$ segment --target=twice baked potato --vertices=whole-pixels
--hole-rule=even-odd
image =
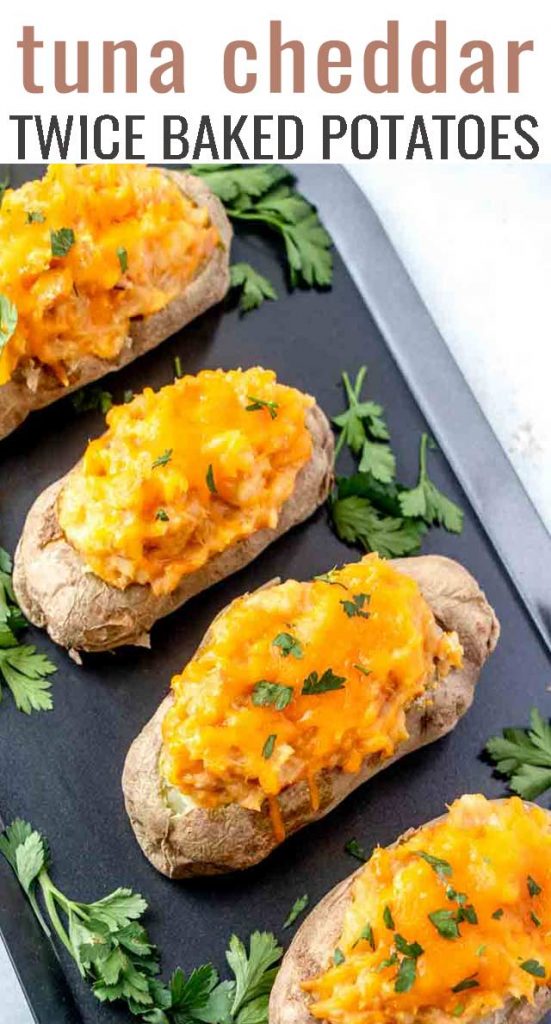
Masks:
[[[10,433],[28,414],[121,367],[160,343],[224,297],[229,285],[229,250],[232,231],[223,207],[201,179],[189,174],[139,166],[137,165],[52,165],[44,178],[5,192],[0,214],[0,438]]]
[[[125,644],[148,645],[151,626],[197,593],[247,564],[276,538],[311,515],[325,500],[332,482],[333,440],[327,419],[311,397],[277,382],[274,372],[256,368],[243,371],[206,371],[177,380],[156,393],[148,388],[127,404],[113,407],[107,415],[107,432],[89,444],[83,458],[69,474],[46,489],[30,510],[15,554],[13,580],[18,602],[30,622],[46,628],[53,640],[74,652],[107,650]]]
[[[236,600],[215,619],[192,660],[173,682],[171,692],[130,748],[122,777],[125,802],[134,832],[146,856],[159,871],[174,878],[244,869],[262,860],[288,835],[326,814],[359,785],[403,755],[450,732],[471,703],[480,670],[496,644],[499,627],[494,613],[474,579],[462,566],[444,557],[427,556],[387,562],[373,554],[306,583],[276,582]]]
[[[551,1007],[551,820],[549,812],[516,798],[492,802],[476,795],[464,796],[452,804],[447,815],[408,832],[388,848],[377,847],[367,863],[328,894],[301,925],[286,955],[270,997],[269,1024],[390,1024],[445,1024],[457,1020],[479,1024],[537,1024]]]

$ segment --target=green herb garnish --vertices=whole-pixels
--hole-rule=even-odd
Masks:
[[[272,640],[272,645],[278,647],[284,657],[292,656],[297,659],[301,659],[303,656],[303,651],[302,646],[299,640],[291,634],[286,632],[281,632]]]
[[[166,449],[162,454],[153,461],[152,466],[153,469],[158,467],[165,466],[170,462],[173,453],[173,449]]]
[[[538,883],[529,875],[527,878],[527,886],[529,894],[532,897],[539,895],[542,891],[542,890]]]
[[[69,228],[62,228],[58,230],[50,232],[51,248],[52,257],[65,257],[75,243],[75,235],[73,229]]]
[[[252,701],[255,706],[274,706],[276,710],[284,710],[293,699],[294,691],[292,687],[264,680],[255,683],[252,693]]]
[[[343,689],[346,681],[345,677],[340,677],[334,674],[330,667],[323,672],[321,678],[315,670],[307,676],[303,683],[302,692],[303,695],[310,695],[319,694],[331,691]]]
[[[503,908],[498,908],[497,910],[493,912],[491,916],[492,916],[493,919],[498,920],[503,916],[504,912]]]
[[[6,296],[0,293],[0,354],[10,339],[13,335],[16,329],[18,321],[18,311],[16,305]]]
[[[170,517],[164,508],[159,508],[156,513],[155,518],[157,521],[168,522]]]
[[[521,969],[533,976],[541,978],[545,978],[546,975],[545,968],[541,963],[534,959],[529,959],[520,964]]]
[[[417,855],[427,862],[441,880],[452,876],[452,868],[449,862],[434,856],[424,851],[417,851]],[[456,898],[451,896],[448,898]]]
[[[541,921],[535,913],[536,912],[532,911],[530,913],[530,917],[532,921],[537,928],[541,927]]]
[[[183,369],[180,355],[176,355],[173,361],[174,369],[174,373],[175,379],[181,379],[183,375]]]
[[[267,760],[271,758],[274,748],[277,737],[277,734],[270,734],[267,738],[265,742],[262,750],[262,754],[263,758]]]
[[[477,974],[475,971],[475,973],[467,977],[462,980],[457,984],[451,988],[451,991],[456,994],[473,988],[479,987],[479,983],[477,979],[476,981]]]
[[[368,942],[373,952],[376,948],[374,934],[372,926],[368,923],[362,930],[357,941],[364,940]]]
[[[119,263],[121,271],[123,274],[127,272],[128,266],[128,254],[126,249],[122,246],[117,248],[116,253]]]
[[[423,432],[420,443],[420,462],[419,481],[416,487],[410,490],[403,490],[399,497],[400,506],[404,516],[410,518],[422,518],[429,526],[436,524],[453,533],[461,533],[463,526],[463,512],[454,502],[443,494],[429,478],[427,467],[427,447],[429,439],[427,434]]]
[[[396,978],[394,988],[395,992],[400,993],[404,993],[409,991],[415,983],[416,977],[417,963],[416,959],[408,957],[404,957],[400,963],[399,969]]]
[[[28,211],[26,215],[26,224],[37,223],[44,223],[46,219],[44,214],[40,211]]]
[[[218,494],[216,484],[214,478],[214,473],[212,464],[209,464],[206,475],[206,480],[207,486],[209,490],[212,494]]]
[[[27,623],[17,604],[12,584],[12,565],[10,557],[4,549],[0,548],[0,678],[9,688],[18,709],[28,715],[33,711],[46,711],[52,708],[51,682],[49,678],[57,669],[44,654],[37,653],[34,645],[20,644],[19,633],[26,627]],[[2,694],[0,685],[0,700]]]
[[[340,602],[343,607],[343,609],[348,617],[358,617],[369,618],[369,612],[364,610],[364,606],[370,602],[370,594],[360,593],[353,596],[352,600],[341,600]]]
[[[460,937],[456,912],[448,909],[440,909],[428,914],[428,918],[437,930],[441,937],[451,940],[454,940]]]
[[[296,899],[283,925],[284,929],[291,927],[303,911],[305,910],[309,903],[309,896],[305,893],[304,895]]]
[[[367,854],[359,842],[354,838],[347,841],[344,848],[346,852],[361,862],[365,862],[369,859]]]
[[[264,400],[254,396],[248,395],[247,398],[250,404],[245,407],[247,411],[254,411],[267,410],[272,420],[277,417],[279,406],[277,402]]]
[[[534,800],[551,786],[551,723],[545,721],[537,708],[533,708],[530,715],[530,725],[529,729],[512,728],[504,729],[502,737],[493,737],[487,742],[485,750],[495,763],[497,772],[508,777],[510,789],[526,800]]]
[[[340,965],[345,962],[345,957],[342,951],[339,947],[336,947],[334,951],[333,957],[333,961],[336,966]]]
[[[71,395],[71,403],[76,412],[100,411],[104,415],[110,410],[113,404],[113,397],[111,392],[103,389],[98,385],[92,385],[85,388],[82,388]]]
[[[393,918],[392,913],[389,906],[386,905],[383,912],[383,921],[387,929],[393,931],[395,927]]]
[[[259,307],[266,300],[276,300],[278,296],[271,282],[264,276],[259,273],[248,263],[242,262],[231,265],[230,270],[230,288],[239,290],[239,310],[243,314]]]
[[[416,959],[423,954],[424,950],[418,942],[408,942],[404,937],[397,933],[395,933],[394,940],[395,946],[399,953],[411,958]]]

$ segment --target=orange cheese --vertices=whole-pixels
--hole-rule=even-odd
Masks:
[[[493,803],[477,795],[462,797],[453,804],[446,819],[422,829],[394,848],[377,849],[355,880],[338,947],[345,960],[303,986],[313,999],[309,1010],[315,1018],[335,1024],[413,1024],[418,1021],[438,1021],[435,1010],[464,1021],[485,1018],[511,997],[532,1001],[538,985],[548,984],[551,971],[551,833],[548,814],[539,808],[525,805],[517,797]],[[397,976],[405,971],[399,936],[409,944],[418,943],[411,988],[396,992]],[[439,915],[440,929],[428,917],[441,911],[456,918],[449,938],[440,931],[450,929]],[[429,864],[421,852],[439,860]]]
[[[171,592],[185,575],[200,568],[209,558],[259,530],[276,527],[283,504],[292,493],[297,473],[311,456],[312,438],[305,417],[314,400],[292,388],[279,384],[273,371],[256,368],[243,371],[203,371],[196,376],[186,376],[156,393],[148,387],[130,403],[112,408],[107,416],[107,433],[89,444],[83,458],[62,489],[58,502],[58,519],[69,543],[79,552],[91,570],[112,585],[122,589],[132,583],[149,584],[156,594]]]
[[[16,307],[18,316],[16,329],[0,353],[0,385],[9,380],[19,366],[40,365],[49,369],[61,383],[67,384],[69,371],[84,356],[115,359],[126,341],[131,318],[148,316],[164,308],[181,291],[220,242],[206,210],[197,208],[161,170],[135,165],[52,165],[43,179],[27,183],[16,190],[7,189],[0,211],[0,292]],[[53,255],[51,235],[63,229],[73,231],[74,241],[65,255]]]
[[[163,753],[161,769],[168,783],[207,808],[232,801],[258,809],[266,798],[276,797],[285,787],[304,779],[309,784],[313,808],[319,803],[315,776],[326,767],[356,774],[366,757],[388,758],[407,736],[406,711],[413,701],[426,695],[437,678],[462,661],[457,635],[442,633],[416,583],[373,553],[324,577],[303,583],[292,580],[239,598],[215,623],[207,641],[172,684],[174,703],[163,721]],[[282,701],[259,705],[257,696],[268,684],[276,684]]]

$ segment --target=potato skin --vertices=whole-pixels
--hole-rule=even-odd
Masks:
[[[324,970],[341,934],[343,922],[353,883],[361,868],[330,891],[312,911],[298,930],[285,955],[271,994],[269,1009],[269,1024],[320,1024],[308,1011],[309,997],[301,988],[301,983]],[[543,986],[536,991],[534,1005],[513,999],[506,1002],[504,1007],[480,1018],[479,1024],[537,1024],[551,1008],[551,988]],[[410,838],[419,830],[410,829],[396,840],[391,846],[396,846]],[[438,1024],[450,1024],[454,1018],[442,1012],[438,1018]],[[428,826],[434,825],[439,818],[428,822]]]
[[[421,702],[413,703],[407,714],[408,740],[398,747],[393,757],[382,762],[376,758],[367,758],[359,774],[353,775],[334,770],[322,772],[316,779],[320,795],[320,809],[313,812],[306,781],[291,786],[282,792],[279,801],[287,835],[324,816],[362,783],[407,753],[435,740],[449,732],[470,706],[480,669],[496,645],[500,624],[474,578],[460,564],[440,556],[431,555],[392,561],[395,567],[414,578],[443,628],[457,631],[464,650],[464,666],[459,670],[453,670],[431,695],[432,703],[427,707]],[[232,804],[212,810],[194,808],[185,813],[175,814],[169,808],[161,788],[158,766],[162,743],[161,722],[173,698],[169,694],[129,749],[123,773],[123,788],[127,812],[142,850],[154,866],[168,877],[179,878],[245,869],[264,859],[277,846],[266,801],[260,812]],[[208,631],[202,643],[208,641]]]
[[[222,244],[218,246],[212,256],[182,293],[162,310],[141,320],[136,319],[131,322],[129,335],[119,355],[112,361],[88,355],[70,369],[68,386],[60,386],[57,380],[46,368],[18,369],[12,379],[0,387],[0,439],[6,436],[22,423],[30,413],[52,403],[83,386],[129,363],[181,329],[225,296],[229,286],[229,257],[232,229],[221,202],[200,178],[184,172],[163,171],[176,182],[184,195],[199,206],[205,206],[210,214],[211,221],[218,230]]]
[[[54,641],[74,653],[79,651],[98,652],[129,644],[149,646],[149,630],[156,621],[178,608],[193,596],[246,565],[276,538],[307,518],[326,500],[333,478],[333,437],[328,421],[317,405],[307,412],[306,423],[312,435],[313,447],[311,458],[297,475],[294,491],[282,508],[277,528],[260,530],[210,559],[202,568],[184,577],[178,587],[167,595],[155,596],[148,585],[132,584],[124,590],[116,589],[88,570],[80,555],[64,538],[57,516],[57,497],[65,478],[56,481],[39,496],[29,512],[14,558],[13,584],[17,599],[26,617],[35,625],[45,628]]]

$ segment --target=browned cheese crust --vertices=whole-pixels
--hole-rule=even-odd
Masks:
[[[342,932],[343,921],[354,881],[361,868],[328,893],[309,915],[297,932],[285,956],[271,994],[269,1013],[269,1024],[320,1024],[309,1012],[310,996],[301,989],[301,983],[325,971]],[[543,985],[537,990],[533,1004],[513,999],[508,1000],[503,1007],[481,1018],[477,1024],[537,1024],[551,1008],[551,989]],[[441,1011],[438,1024],[451,1024],[456,1018]],[[419,830],[410,829],[391,846],[399,845],[407,840]],[[435,825],[439,818],[427,824]]]
[[[480,670],[497,643],[499,627],[495,614],[472,576],[458,563],[440,556],[421,556],[392,562],[397,568],[415,579],[443,629],[456,630],[464,650],[464,667],[450,673],[431,694],[431,702],[417,701],[407,712],[408,740],[400,744],[391,759],[367,758],[359,773],[352,775],[336,770],[323,771],[317,778],[320,795],[320,809],[312,810],[307,782],[296,783],[281,792],[279,803],[287,835],[325,815],[362,783],[409,752],[433,741],[450,731],[471,704]],[[161,723],[173,697],[169,695],[131,746],[126,761],[123,776],[123,787],[127,811],[138,841],[149,860],[162,874],[176,878],[233,871],[250,867],[265,858],[278,844],[273,831],[267,802],[259,812],[233,804],[214,809],[194,808],[177,815],[168,807],[157,769],[162,746]]]
[[[56,377],[44,367],[24,365],[18,368],[12,380],[0,386],[0,439],[6,436],[24,421],[29,413],[52,403],[86,384],[92,382],[129,363],[181,329],[225,296],[229,285],[229,254],[232,230],[223,206],[200,178],[183,172],[165,171],[177,183],[183,194],[197,205],[206,207],[213,225],[218,229],[221,243],[180,295],[157,313],[131,322],[129,334],[118,356],[111,361],[87,355],[69,370],[69,383],[65,386],[60,385]]]
[[[198,593],[246,565],[275,539],[310,516],[326,499],[332,482],[333,440],[329,422],[317,405],[307,412],[307,425],[312,435],[313,445],[311,458],[297,475],[293,493],[283,506],[276,529],[263,529],[214,556],[200,569],[184,576],[177,588],[167,595],[156,596],[149,585],[132,584],[124,590],[116,589],[90,571],[79,554],[64,538],[57,516],[57,497],[65,478],[50,485],[36,500],[29,513],[15,554],[13,580],[17,600],[27,618],[37,626],[45,628],[54,641],[72,651],[98,652],[129,644],[148,646],[151,626]]]

